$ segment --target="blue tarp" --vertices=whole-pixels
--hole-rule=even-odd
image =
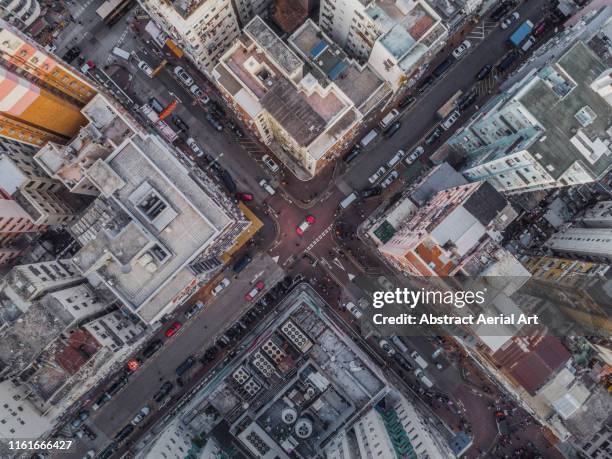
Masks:
[[[312,48],[310,54],[311,58],[315,59],[318,56],[328,47],[327,43],[323,40],[322,39],[319,43]]]

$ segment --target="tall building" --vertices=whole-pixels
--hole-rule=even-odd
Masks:
[[[319,22],[322,29],[350,54],[364,63],[369,62],[372,66],[395,90],[422,69],[424,64],[443,46],[448,30],[437,13],[426,0],[413,1],[399,0],[394,1],[382,0],[321,0]]]
[[[0,3],[0,18],[1,18],[20,30],[24,30],[31,26],[41,15],[41,8],[38,0],[25,0],[21,1],[17,0],[6,0]]]
[[[85,122],[80,110],[97,92],[87,81],[38,47],[33,41],[23,35],[3,20],[0,24],[0,81],[2,82],[0,92],[0,136],[35,146],[40,146],[49,140],[61,143],[67,142]]]
[[[239,0],[235,3],[239,8],[241,15],[236,14],[232,0],[183,0],[171,2],[160,0],[139,0],[140,5],[146,10],[153,19],[178,45],[192,60],[200,70],[209,75],[212,69],[226,49],[236,40],[240,33],[239,17],[243,20],[248,20],[252,1]],[[267,2],[257,0],[255,7]]]
[[[157,137],[148,135],[127,113],[98,94],[82,111],[88,122],[68,145],[63,146],[50,142],[36,154],[35,161],[51,176],[69,190],[69,195],[89,198],[91,203],[70,226],[70,231],[82,247],[71,260],[78,271],[96,285],[105,286],[130,310],[147,323],[155,322],[171,311],[221,268],[226,259],[224,254],[247,241],[244,236],[251,223],[232,200],[204,175],[195,177],[178,161],[171,147]]]
[[[364,116],[381,105],[390,92],[390,88],[368,67],[359,67],[325,36],[312,21],[308,20],[288,39],[293,50],[274,33],[260,17],[255,17],[244,29],[244,33],[221,58],[213,73],[213,77],[228,104],[262,141],[268,145],[287,166],[303,179],[310,179],[340,153],[344,151],[356,134]]]
[[[516,217],[516,213],[506,199],[490,185],[484,182],[457,186],[437,192],[427,203],[397,225],[397,229],[378,250],[401,270],[416,276],[452,276],[458,273],[470,274],[474,275],[479,274],[479,260],[488,252],[492,257],[501,249],[497,241],[501,241],[501,231]]]
[[[612,107],[605,97],[605,91],[599,83],[610,71],[592,49],[583,42],[578,41],[547,65],[526,74],[522,79],[484,106],[469,124],[448,140],[448,147],[468,159],[464,174],[471,181],[487,180],[499,190],[506,192],[523,192],[591,182],[603,178],[612,168],[611,134],[609,120],[612,115]]]

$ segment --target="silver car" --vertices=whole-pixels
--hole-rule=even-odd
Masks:
[[[385,166],[381,166],[373,175],[369,177],[368,181],[372,184],[374,184],[385,174],[387,170]]]

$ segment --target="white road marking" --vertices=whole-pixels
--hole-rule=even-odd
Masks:
[[[346,270],[338,258],[335,258],[331,261],[344,271],[346,271]]]
[[[304,250],[306,251],[311,251],[318,242],[329,233],[332,227],[331,223],[317,238],[313,240],[309,246]]]
[[[274,257],[272,257],[272,260],[276,263],[278,263],[280,257],[278,255]]]

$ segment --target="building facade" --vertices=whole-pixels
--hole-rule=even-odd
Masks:
[[[38,0],[26,0],[22,1],[16,0],[6,0],[0,3],[0,18],[1,18],[20,30],[24,30],[31,26],[41,15],[41,8]]]

